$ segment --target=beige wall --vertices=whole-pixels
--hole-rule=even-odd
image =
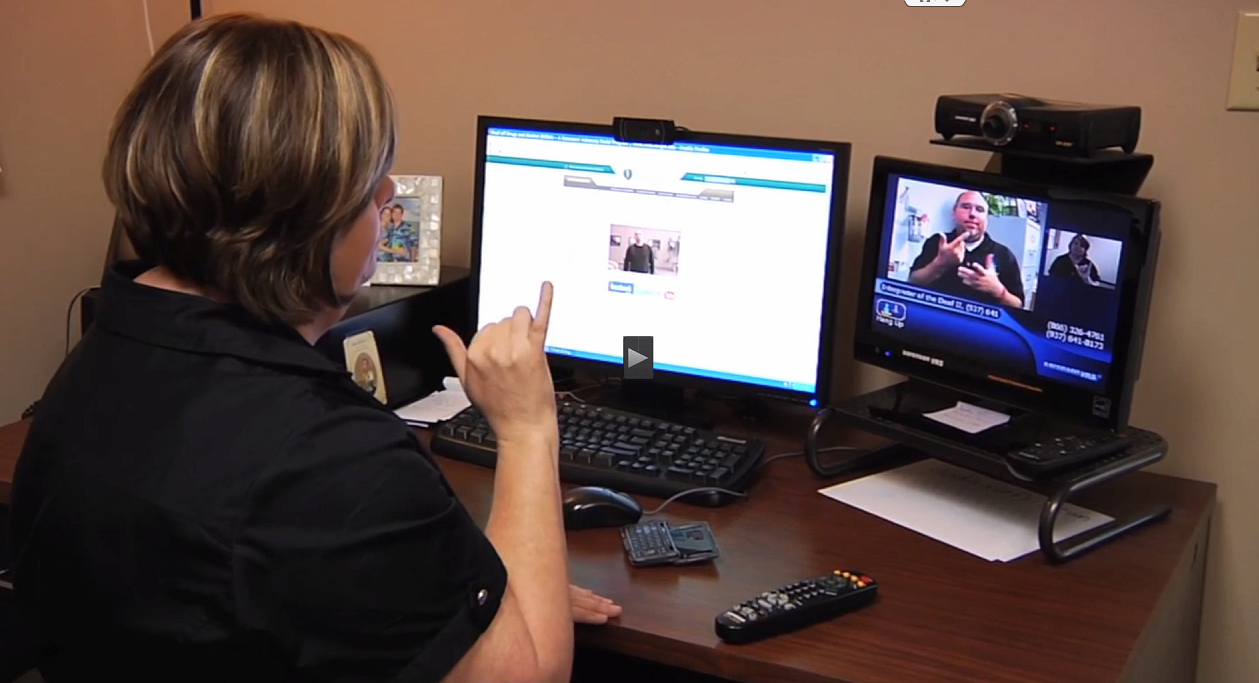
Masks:
[[[76,292],[99,282],[112,216],[100,182],[100,167],[106,135],[115,109],[149,54],[142,0],[0,0],[0,303],[0,423],[12,421],[38,396],[66,349],[66,310]],[[158,43],[188,19],[189,3],[184,0],[148,0],[153,37]]]
[[[1049,97],[1141,105],[1146,115],[1141,147],[1158,158],[1144,194],[1164,200],[1166,237],[1135,418],[1169,436],[1174,450],[1162,471],[1219,482],[1221,501],[1214,530],[1201,666],[1201,683],[1249,683],[1259,679],[1259,655],[1246,649],[1259,641],[1259,586],[1251,569],[1259,563],[1259,498],[1246,490],[1259,485],[1257,442],[1259,362],[1250,350],[1259,331],[1253,263],[1259,251],[1259,114],[1223,111],[1236,10],[1259,10],[1259,0],[1202,0],[1152,3],[1142,0],[972,0],[963,8],[909,8],[897,0],[862,1],[640,0],[631,9],[550,0],[443,3],[400,0],[207,0],[210,12],[241,8],[306,20],[349,33],[368,44],[382,60],[404,115],[399,172],[443,174],[447,179],[446,263],[467,264],[474,117],[479,113],[605,121],[616,115],[668,117],[690,128],[843,139],[856,144],[850,207],[850,264],[866,208],[870,158],[875,152],[978,167],[983,156],[929,146],[934,97],[940,93],[1012,90]],[[6,324],[0,342],[0,416],[9,419],[36,395],[56,364],[63,341],[64,306],[73,292],[97,278],[109,217],[95,175],[108,115],[145,55],[138,0],[0,0],[0,308]],[[845,363],[840,374],[843,392],[886,383],[886,375]],[[70,215],[53,209],[69,199]]]

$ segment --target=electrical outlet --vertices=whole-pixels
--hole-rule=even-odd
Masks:
[[[1228,94],[1227,109],[1235,111],[1259,111],[1259,12],[1239,12],[1238,16],[1231,74]]]

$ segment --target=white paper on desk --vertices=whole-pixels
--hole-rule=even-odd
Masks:
[[[409,424],[420,426],[428,426],[451,418],[472,404],[464,392],[459,378],[449,377],[443,380],[443,390],[432,393],[417,401],[396,409],[396,414]]]
[[[928,459],[902,467],[822,489],[819,493],[990,561],[1009,562],[1039,549],[1038,530],[1040,512],[1046,497],[1010,484],[936,460]],[[1054,537],[1058,540],[1112,521],[1106,515],[1068,504],[1059,511]]]
[[[986,430],[1009,422],[1010,418],[1008,414],[959,401],[953,407],[930,413],[923,414],[928,418],[971,434],[977,434]]]

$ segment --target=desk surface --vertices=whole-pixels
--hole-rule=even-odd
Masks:
[[[751,496],[722,509],[709,509],[675,503],[664,512],[673,521],[705,520],[711,524],[723,554],[712,566],[633,569],[626,563],[616,529],[583,530],[569,533],[572,581],[620,601],[625,613],[611,624],[580,631],[579,643],[742,681],[882,683],[988,682],[992,683],[1083,682],[1114,683],[1132,678],[1138,651],[1149,650],[1168,617],[1162,616],[1188,561],[1195,564],[1215,497],[1215,485],[1142,472],[1104,486],[1079,502],[1111,514],[1156,495],[1174,505],[1171,517],[1064,565],[1050,566],[1038,553],[1009,564],[989,563],[829,499],[815,492],[827,483],[814,478],[800,458],[788,458],[767,465]],[[856,568],[879,579],[882,591],[877,604],[817,627],[751,645],[731,646],[720,643],[712,631],[715,613],[760,591],[837,567]],[[474,516],[484,522],[491,500],[491,471],[441,458],[440,464]],[[0,502],[8,499],[12,468],[26,434],[25,422],[0,427]],[[796,418],[779,428],[789,439],[767,437],[773,453],[798,450],[805,423]],[[1196,652],[1196,614],[1191,642]],[[659,502],[644,498],[646,508]]]

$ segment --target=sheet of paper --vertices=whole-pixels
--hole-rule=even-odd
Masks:
[[[976,434],[996,426],[1008,423],[1011,417],[1007,414],[959,401],[955,406],[931,413],[924,414],[924,416],[971,434]]]
[[[906,466],[819,490],[826,496],[987,560],[1007,562],[1039,550],[1038,523],[1045,496],[939,461],[928,459]],[[1056,541],[1101,525],[1113,518],[1068,503],[1060,511],[1055,531]]]
[[[420,426],[428,426],[451,418],[472,404],[464,392],[458,378],[448,377],[443,380],[443,390],[432,393],[417,401],[396,409],[396,414],[409,424]]]

